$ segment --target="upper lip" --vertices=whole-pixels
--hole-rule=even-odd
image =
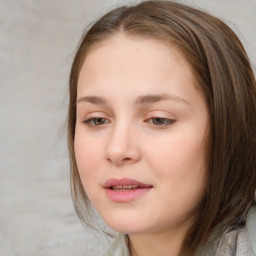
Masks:
[[[146,184],[143,183],[133,179],[127,178],[115,179],[117,178],[110,178],[103,184],[104,188],[109,188],[117,186],[125,186],[134,185],[140,187],[152,187],[152,185]]]

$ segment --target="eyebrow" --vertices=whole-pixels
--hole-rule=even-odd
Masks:
[[[106,105],[107,103],[107,101],[103,98],[96,96],[83,96],[85,97],[81,97],[76,101],[76,105],[77,104],[81,102],[88,102],[93,104]]]
[[[137,105],[150,104],[162,101],[170,101],[168,100],[174,101],[178,103],[184,103],[189,105],[189,103],[184,99],[177,96],[165,94],[157,94],[155,95],[145,95],[137,97],[134,103]],[[76,105],[77,104],[81,102],[88,102],[94,104],[103,105],[107,105],[107,101],[104,98],[96,96],[83,96],[85,97],[81,97],[76,101]]]
[[[180,103],[184,103],[188,104],[188,102],[184,99],[181,98],[177,96],[165,94],[159,94],[155,95],[150,95],[140,96],[135,100],[135,104],[137,105],[148,104],[155,103],[161,101],[169,101],[167,100],[175,101]]]

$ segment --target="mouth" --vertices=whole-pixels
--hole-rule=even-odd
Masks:
[[[104,185],[104,188],[106,192],[106,194],[112,201],[117,202],[128,202],[134,200],[139,197],[140,197],[150,191],[153,187],[152,185],[142,183],[136,180],[130,179],[129,178],[117,179],[112,178],[112,179],[107,180]]]
[[[116,191],[129,191],[140,188],[139,186],[135,185],[126,185],[122,186],[114,186],[109,188],[113,190]]]

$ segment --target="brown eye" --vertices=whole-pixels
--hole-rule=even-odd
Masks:
[[[166,118],[162,118],[156,117],[158,118],[153,118],[151,119],[153,124],[159,126],[163,126],[172,124],[175,120],[173,120]]]
[[[100,125],[105,124],[105,119],[103,118],[96,118],[93,120],[95,125]]]
[[[167,121],[163,118],[155,118],[153,119],[152,120],[153,124],[157,125],[161,125],[165,124],[165,121]]]
[[[84,121],[84,123],[88,125],[89,126],[100,126],[106,124],[107,120],[104,118],[98,117],[100,118],[91,118]]]

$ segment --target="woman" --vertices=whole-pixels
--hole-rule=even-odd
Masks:
[[[239,40],[229,27],[216,18],[202,11],[177,3],[166,1],[146,1],[134,6],[118,8],[107,14],[94,24],[81,40],[72,67],[70,77],[70,99],[68,125],[68,133],[71,167],[71,185],[74,204],[79,217],[90,226],[90,205],[94,206],[109,227],[122,234],[107,251],[106,255],[255,255],[255,203],[256,173],[255,169],[256,149],[256,93],[255,78],[245,51]]]

